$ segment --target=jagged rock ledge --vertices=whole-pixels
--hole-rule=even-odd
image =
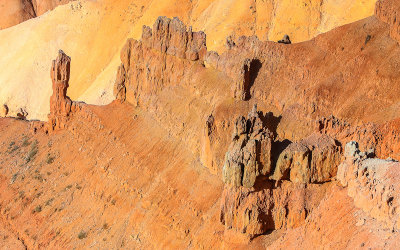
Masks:
[[[400,5],[399,5],[397,0],[378,0],[376,4],[375,11],[375,16],[382,21],[386,23],[390,26],[390,36],[398,42],[400,43]]]

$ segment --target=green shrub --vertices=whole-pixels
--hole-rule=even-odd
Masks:
[[[37,205],[39,206],[36,206],[33,212],[36,213],[38,213],[42,211],[42,209],[41,205]]]
[[[25,158],[26,162],[27,163],[28,163],[33,160],[38,152],[38,142],[36,139],[33,144],[32,142],[32,144],[30,150]]]
[[[82,230],[78,235],[79,240],[80,239],[83,239],[87,237],[87,233],[86,232]]]
[[[22,147],[26,147],[26,146],[30,145],[31,142],[30,142],[28,137],[24,137],[22,143]]]
[[[48,153],[46,161],[47,164],[52,164],[54,161],[55,157],[54,157],[50,155],[52,154]]]

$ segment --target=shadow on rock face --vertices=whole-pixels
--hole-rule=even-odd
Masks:
[[[260,70],[262,66],[262,63],[257,59],[253,59],[249,64],[245,64],[244,67],[245,74],[244,85],[244,91],[245,91],[244,95],[244,100],[247,100],[251,99],[251,89],[254,84]]]

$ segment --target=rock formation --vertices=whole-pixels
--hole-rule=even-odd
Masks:
[[[333,139],[325,135],[313,135],[299,143],[294,143],[281,153],[274,172],[273,148],[277,147],[272,134],[266,125],[269,121],[262,120],[262,112],[257,111],[256,104],[246,118],[240,115],[235,121],[233,130],[232,141],[226,154],[223,170],[223,179],[225,186],[222,196],[220,221],[225,225],[226,230],[233,230],[251,238],[258,235],[274,229],[298,227],[313,207],[308,205],[319,201],[306,197],[306,193],[313,194],[321,192],[313,186],[307,187],[303,184],[328,182],[335,174],[340,158],[340,150]],[[275,180],[284,180],[278,185],[274,184]],[[280,172],[287,176],[276,178]],[[297,152],[293,150],[299,148],[304,150]],[[214,128],[210,125],[211,133]],[[213,124],[213,119],[208,124]]]
[[[265,176],[270,174],[272,166],[271,159],[271,147],[273,139],[272,133],[265,127],[258,113],[256,104],[248,115],[247,119],[241,116],[236,119],[232,142],[226,155],[225,162],[223,169],[223,179],[225,184],[237,187],[243,186],[247,188],[252,188],[255,184],[258,176]]]
[[[25,120],[27,118],[28,114],[22,107],[21,109],[20,107],[19,112],[17,112],[17,118],[23,120]]]
[[[53,130],[64,128],[69,117],[71,113],[78,111],[81,108],[79,103],[73,102],[67,95],[67,90],[69,86],[71,58],[66,55],[61,49],[56,60],[52,61],[51,74],[53,93],[50,99],[50,113],[48,116],[50,129]]]
[[[288,35],[284,35],[284,36],[280,41],[279,39],[278,43],[288,44],[291,44],[291,41]]]
[[[400,6],[396,0],[378,0],[376,3],[375,14],[377,18],[386,23],[390,26],[390,36],[397,41],[400,42]]]
[[[345,148],[345,159],[339,167],[337,179],[348,191],[348,195],[353,198],[356,206],[360,208],[370,216],[383,223],[385,227],[393,231],[400,230],[400,216],[399,209],[400,203],[399,201],[400,197],[399,192],[400,186],[399,175],[400,163],[390,160],[372,159],[367,152],[360,152],[357,142],[349,142]]]
[[[1,109],[0,113],[0,117],[6,117],[8,114],[9,110],[7,105],[5,104],[4,104]]]
[[[335,140],[326,135],[316,133],[296,143],[290,144],[280,155],[276,165],[275,171],[272,177],[273,180],[279,181],[285,179],[297,183],[320,183],[329,181],[332,177],[336,176],[337,168],[340,162],[341,156],[340,148],[335,141]]]
[[[134,104],[138,104],[143,96],[160,91],[165,86],[179,84],[183,78],[187,69],[197,62],[202,63],[207,52],[206,43],[206,35],[202,32],[193,32],[191,27],[187,28],[178,18],[170,19],[166,17],[159,17],[153,26],[153,29],[147,26],[143,27],[142,37],[140,42],[129,38],[121,53],[121,59],[122,63],[118,70],[116,81],[114,87],[114,94],[118,100],[126,100]]]
[[[400,159],[400,138],[398,135],[400,132],[400,120],[396,119],[386,123],[380,124],[369,123],[353,124],[345,120],[331,116],[327,118],[321,118],[316,121],[317,126],[316,130],[320,133],[326,134],[334,138],[344,145],[351,141],[357,141],[361,150],[371,153],[374,153],[377,158],[386,158],[390,157],[396,159]]]

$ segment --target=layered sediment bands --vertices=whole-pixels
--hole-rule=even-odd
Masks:
[[[371,159],[367,152],[360,152],[357,142],[349,142],[346,146],[345,159],[339,167],[338,174],[338,179],[343,186],[347,187],[348,195],[354,199],[354,204],[365,212],[370,216],[384,223],[385,227],[393,231],[400,230],[399,195],[400,184],[399,180],[400,176],[399,172],[400,164],[391,160]]]
[[[161,90],[166,86],[176,85],[181,82],[186,72],[196,63],[202,63],[207,52],[206,43],[206,35],[202,32],[193,32],[191,27],[187,28],[178,18],[171,19],[159,16],[152,29],[144,25],[141,42],[133,39],[128,40],[121,53],[121,59],[122,63],[118,71],[116,82],[114,86],[114,95],[120,100],[126,100],[131,103],[138,104],[143,97],[150,94],[154,94]]]
[[[400,42],[400,6],[396,0],[378,0],[376,4],[375,13],[378,19],[388,24],[390,28],[390,36],[397,41]]]
[[[51,74],[53,93],[50,99],[50,113],[48,116],[49,120],[48,123],[51,130],[61,129],[65,127],[69,117],[71,114],[81,109],[81,105],[77,102],[73,102],[67,95],[67,90],[69,86],[71,58],[66,55],[62,50],[60,50],[57,58],[52,63]]]

